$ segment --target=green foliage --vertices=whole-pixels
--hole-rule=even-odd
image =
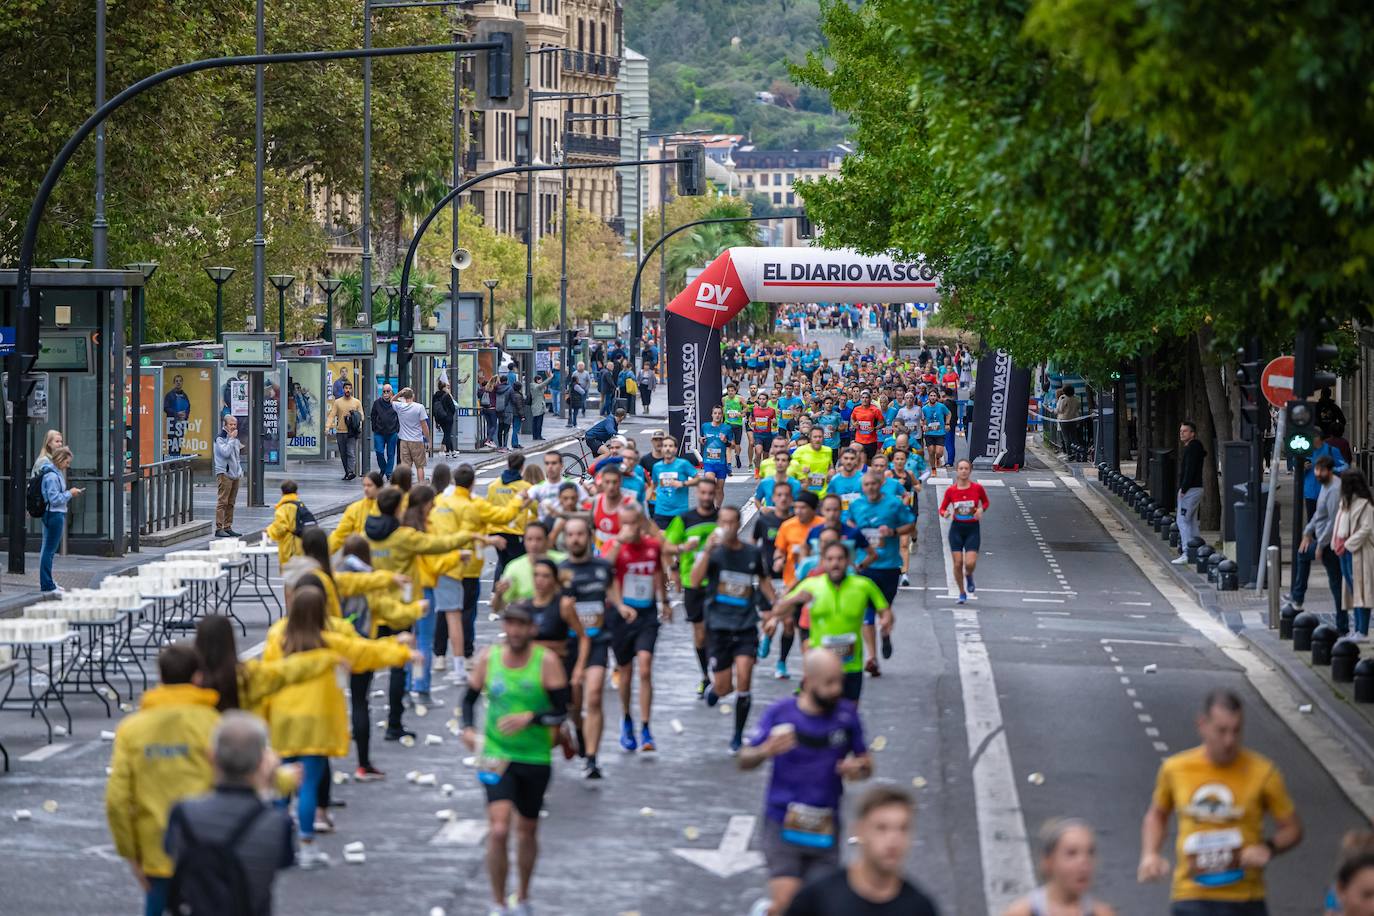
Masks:
[[[673,235],[659,251],[664,254],[666,269],[665,301],[671,300],[686,284],[686,270],[705,266],[728,247],[757,245],[757,224],[740,222],[704,225]],[[703,196],[699,197],[679,197],[669,201],[664,216],[668,230],[696,220],[751,216],[749,203],[739,198]],[[658,301],[659,253],[655,253],[645,269],[642,281],[641,301],[647,309]],[[646,213],[644,250],[648,251],[660,237],[658,210]]]
[[[253,172],[253,72],[240,68],[182,77],[158,87],[121,109],[107,124],[107,204],[111,264],[154,259],[162,264],[148,291],[148,340],[208,338],[213,330],[214,287],[201,268],[226,264],[239,270],[225,286],[226,328],[241,328],[252,304]],[[269,66],[265,75],[267,272],[292,272],[299,278],[288,294],[291,336],[314,336],[321,293],[313,288],[312,265],[323,264],[328,240],[307,204],[306,182],[326,182],[341,196],[361,187],[361,64]],[[52,157],[92,107],[94,4],[80,0],[23,0],[0,4],[0,56],[12,78],[0,86],[0,118],[8,127],[0,152],[0,262],[13,264],[31,199]],[[112,95],[146,75],[181,62],[253,52],[253,0],[208,3],[168,0],[160,3],[110,3],[108,17],[107,95]],[[401,57],[374,63],[374,203],[393,202],[414,191],[414,175],[450,144],[451,57]],[[91,254],[94,137],[86,141],[60,181],[41,226],[38,261]],[[361,7],[317,0],[267,5],[267,50],[274,51],[361,46]],[[439,12],[377,13],[374,42],[380,46],[448,41],[449,21]],[[266,288],[267,314],[275,312],[275,289]],[[316,305],[304,307],[307,289]]]
[[[801,91],[789,82],[788,63],[797,63],[822,42],[817,0],[636,0],[625,8],[626,44],[649,57],[651,109],[654,129],[702,128],[750,134],[760,148],[815,148],[831,145],[845,137],[845,119],[834,112],[825,93],[813,88]],[[782,106],[756,103],[755,92],[773,91],[786,99]]]

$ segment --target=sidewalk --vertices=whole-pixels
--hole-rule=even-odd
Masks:
[[[1135,533],[1140,544],[1161,563],[1169,576],[1195,596],[1199,604],[1249,644],[1264,659],[1281,672],[1310,707],[1329,723],[1328,731],[1368,768],[1374,771],[1374,704],[1355,703],[1352,684],[1332,681],[1329,666],[1313,666],[1309,653],[1294,653],[1291,641],[1279,640],[1277,630],[1268,629],[1268,593],[1256,593],[1253,588],[1222,592],[1188,566],[1175,566],[1170,563],[1177,553],[1114,493],[1099,482],[1096,466],[1068,463],[1036,441],[1027,447],[1050,466],[1083,479],[1088,492],[1094,494],[1126,529]],[[1321,609],[1318,599],[1325,595],[1325,608],[1332,604],[1320,566],[1314,569],[1306,607],[1330,624],[1334,619],[1332,611]],[[1365,657],[1374,652],[1374,646],[1366,642],[1361,649]]]

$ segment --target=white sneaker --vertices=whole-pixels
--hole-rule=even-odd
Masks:
[[[443,655],[435,655],[432,660],[432,671],[443,671],[447,670],[447,657]]]
[[[1188,562],[1188,558],[1186,554],[1182,554],[1171,561],[1172,565],[1186,565]]]
[[[447,683],[454,684],[461,684],[466,680],[464,671],[457,666],[448,670],[444,676],[443,680]]]
[[[302,842],[298,850],[296,860],[297,867],[302,870],[310,870],[328,867],[330,863],[330,857],[325,853],[317,849],[315,844]]]
[[[1366,641],[1370,638],[1365,634],[1354,632],[1348,637],[1351,642],[1355,642],[1357,643]]]

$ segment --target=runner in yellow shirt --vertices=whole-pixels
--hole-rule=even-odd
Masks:
[[[1209,692],[1197,721],[1203,744],[1165,759],[1160,767],[1150,808],[1144,817],[1138,879],[1142,882],[1164,879],[1171,869],[1161,852],[1171,812],[1178,815],[1177,845],[1171,897],[1171,916],[1261,916],[1266,912],[1263,871],[1273,857],[1296,846],[1302,840],[1302,827],[1281,775],[1272,761],[1241,746],[1243,715],[1240,698],[1227,690]],[[1277,828],[1271,837],[1263,837],[1265,814],[1273,820]]]
[[[830,477],[833,472],[833,450],[823,444],[823,431],[818,427],[814,427],[810,430],[808,443],[796,449],[791,457],[793,465],[805,470],[805,475],[797,474],[804,488],[822,498],[826,493]]]

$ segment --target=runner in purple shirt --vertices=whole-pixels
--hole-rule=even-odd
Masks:
[[[762,846],[768,866],[772,912],[782,913],[804,883],[840,866],[840,802],[844,779],[868,779],[873,771],[856,705],[843,698],[844,671],[839,656],[823,648],[806,654],[801,694],[781,700],[766,710],[738,759],[741,769],[753,769],[772,758],[773,765],[766,796]]]

